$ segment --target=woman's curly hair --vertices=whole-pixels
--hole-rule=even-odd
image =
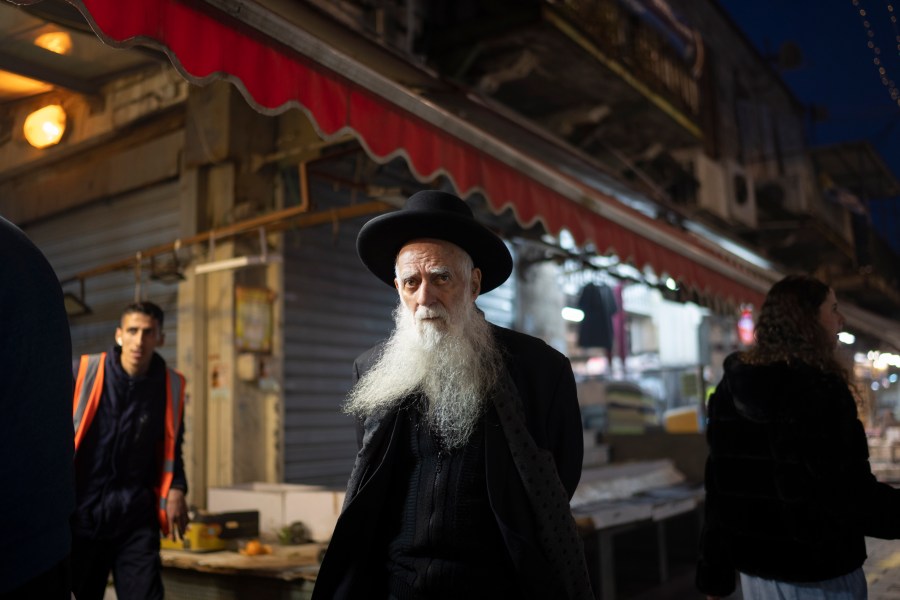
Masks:
[[[819,323],[819,313],[822,303],[826,301],[830,288],[816,278],[804,275],[789,275],[772,286],[763,303],[755,329],[756,344],[744,354],[743,361],[752,364],[770,364],[776,362],[795,363],[802,362],[826,372],[838,375],[846,382],[850,381],[849,372],[838,360],[835,353],[835,342]]]

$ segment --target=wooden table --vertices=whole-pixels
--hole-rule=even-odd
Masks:
[[[249,598],[256,600],[306,600],[310,598],[324,548],[324,544],[305,544],[294,546],[273,545],[273,553],[268,555],[246,556],[234,551],[196,552],[163,549],[160,553],[163,567],[163,577],[167,600],[235,600]]]
[[[694,512],[697,516],[698,532],[700,520],[699,510],[702,505],[704,494],[701,486],[678,485],[669,487],[649,490],[627,498],[596,502],[573,509],[573,514],[586,544],[595,544],[596,563],[588,565],[597,596],[601,600],[614,600],[616,596],[615,557],[615,536],[641,528],[651,528],[654,532],[658,582],[663,583],[669,579],[669,564],[667,530],[667,522],[674,517]]]

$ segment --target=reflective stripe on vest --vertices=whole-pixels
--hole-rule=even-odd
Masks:
[[[174,474],[174,467],[178,428],[182,420],[184,397],[185,381],[182,375],[173,369],[167,369],[167,391],[165,444],[160,486],[157,490],[157,494],[159,505],[159,519],[163,535],[169,535],[169,525],[166,510],[167,496],[170,489]]]
[[[79,369],[75,385],[73,404],[73,421],[76,452],[96,412],[102,393],[106,353],[83,355],[80,361]]]
[[[178,432],[182,419],[184,403],[185,380],[183,376],[173,369],[166,368],[166,409],[163,464],[160,475],[160,484],[155,489],[158,499],[160,527],[165,535],[169,530],[166,509],[166,497],[170,489],[174,473],[175,452]],[[75,384],[73,403],[73,422],[75,434],[75,448],[76,452],[96,413],[103,389],[106,353],[82,356]]]

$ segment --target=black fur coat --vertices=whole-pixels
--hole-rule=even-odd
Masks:
[[[706,594],[726,596],[735,589],[735,570],[763,578],[794,582],[815,582],[842,576],[861,566],[866,558],[864,537],[900,538],[900,491],[876,481],[869,468],[867,440],[850,391],[842,379],[802,364],[746,365],[736,353],[725,361],[725,374],[709,404],[708,442],[710,451],[706,467],[706,510],[696,582],[699,589]]]

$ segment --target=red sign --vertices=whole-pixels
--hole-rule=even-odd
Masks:
[[[737,324],[738,335],[741,343],[746,346],[752,345],[754,341],[754,323],[751,309],[743,309]]]

